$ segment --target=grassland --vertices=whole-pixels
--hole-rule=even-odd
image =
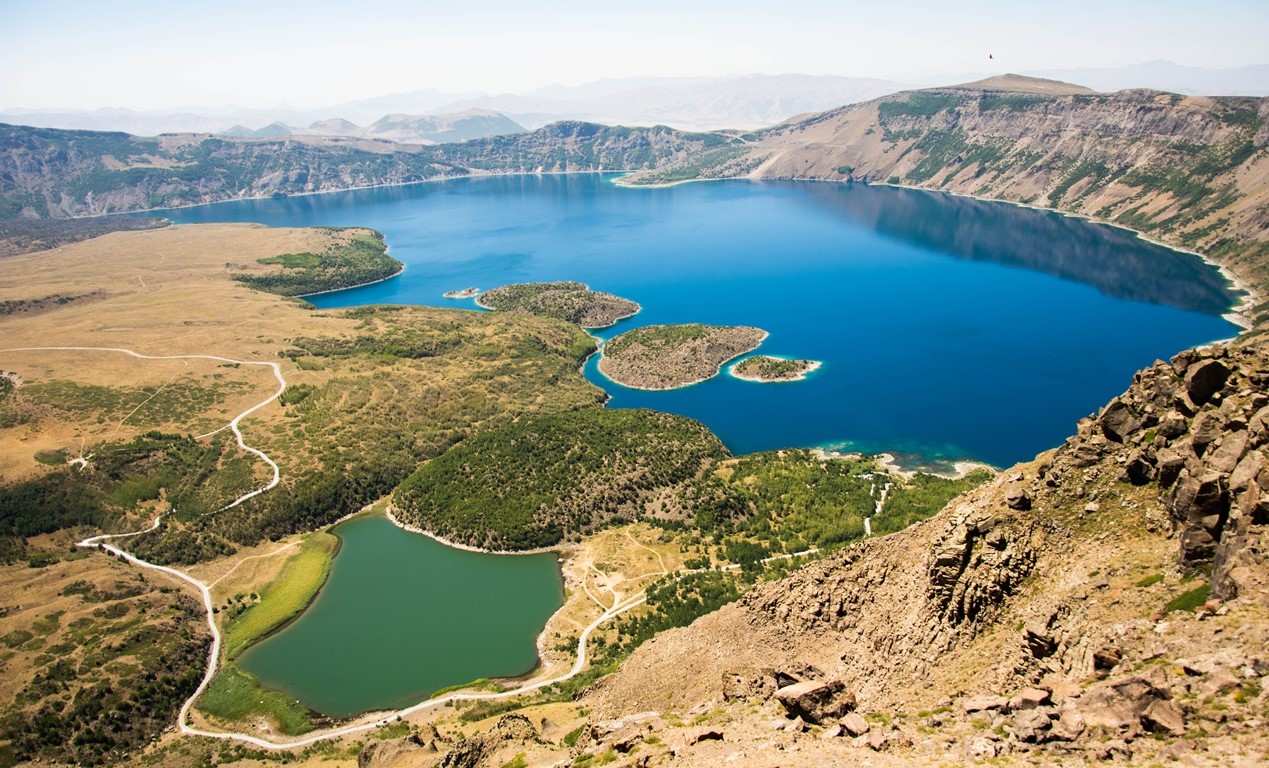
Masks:
[[[338,538],[326,532],[317,532],[308,536],[300,546],[299,552],[288,558],[276,578],[261,589],[253,601],[249,595],[239,594],[226,599],[220,610],[221,614],[235,614],[224,622],[223,648],[226,659],[232,660],[248,647],[277,630],[303,611],[315,597],[327,578],[338,547]]]

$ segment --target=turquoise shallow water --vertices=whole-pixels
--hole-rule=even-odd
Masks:
[[[313,603],[293,624],[245,652],[238,663],[269,687],[286,693],[314,710],[336,717],[376,710],[405,708],[426,698],[435,690],[485,677],[515,676],[530,671],[537,663],[536,637],[563,600],[562,582],[555,554],[500,556],[459,550],[398,528],[382,516],[368,516],[347,521],[333,529],[343,542],[328,580]]]
[[[540,280],[579,280],[640,302],[645,311],[599,334],[606,337],[646,323],[696,322],[757,325],[772,334],[758,352],[824,361],[823,367],[804,382],[766,386],[723,376],[672,392],[641,392],[617,386],[588,365],[585,375],[612,395],[609,407],[649,407],[700,418],[736,453],[792,446],[829,446],[871,451],[895,450],[929,459],[971,458],[1005,466],[1062,442],[1078,420],[1127,387],[1135,370],[1186,347],[1231,336],[1238,330],[1222,318],[1233,298],[1219,272],[1194,257],[1149,244],[1125,231],[1054,214],[933,193],[853,184],[727,181],[631,190],[612,185],[610,175],[495,177],[275,200],[236,202],[171,211],[177,222],[254,221],[276,226],[359,225],[379,229],[407,270],[384,283],[312,298],[319,307],[336,307],[385,302],[474,308],[474,302],[441,298],[446,290]]]

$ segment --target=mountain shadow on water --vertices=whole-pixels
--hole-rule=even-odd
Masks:
[[[1224,315],[1234,304],[1238,295],[1216,267],[1185,253],[1141,242],[1134,232],[1111,226],[1091,226],[1085,221],[1055,213],[1042,212],[934,192],[889,187],[881,188],[855,183],[831,185],[809,182],[804,184],[807,197],[850,220],[894,238],[962,260],[994,263],[1010,267],[1018,267],[1086,284],[1111,297],[1152,303],[1210,315]]]

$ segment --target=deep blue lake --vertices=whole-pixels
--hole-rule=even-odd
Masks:
[[[589,363],[585,375],[612,395],[609,407],[647,407],[693,417],[710,426],[735,454],[794,446],[908,453],[929,460],[971,458],[1002,466],[1033,457],[1071,434],[1077,421],[1129,386],[1134,371],[1189,346],[1231,337],[1238,329],[1222,317],[1236,298],[1217,270],[1194,257],[1150,244],[1128,232],[1055,214],[921,191],[838,183],[721,181],[652,189],[624,189],[597,175],[492,177],[272,200],[233,202],[164,212],[177,223],[254,221],[274,226],[368,226],[385,233],[391,254],[408,265],[404,274],[380,284],[311,298],[320,308],[392,303],[474,308],[473,301],[443,299],[443,291],[529,281],[578,280],[641,303],[643,312],[598,334],[605,338],[641,325],[690,322],[755,325],[771,333],[758,353],[823,360],[823,367],[803,382],[761,385],[722,375],[702,384],[669,392],[634,391],[611,383]]]

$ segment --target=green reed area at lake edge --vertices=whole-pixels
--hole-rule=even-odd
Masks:
[[[314,714],[291,698],[262,686],[258,680],[238,667],[234,660],[252,645],[283,629],[310,605],[326,582],[342,541],[332,532],[322,531],[305,536],[295,553],[287,557],[277,576],[255,593],[234,595],[220,600],[213,610],[223,621],[222,660],[217,674],[197,705],[200,712],[231,723],[260,718],[268,719],[283,734],[296,735],[314,728]]]
[[[288,558],[276,578],[260,589],[259,594],[244,595],[240,593],[226,599],[215,609],[224,619],[224,652],[227,659],[233,659],[252,645],[280,629],[304,611],[316,597],[329,576],[331,566],[339,551],[341,540],[332,532],[316,532],[305,537],[296,554]]]

